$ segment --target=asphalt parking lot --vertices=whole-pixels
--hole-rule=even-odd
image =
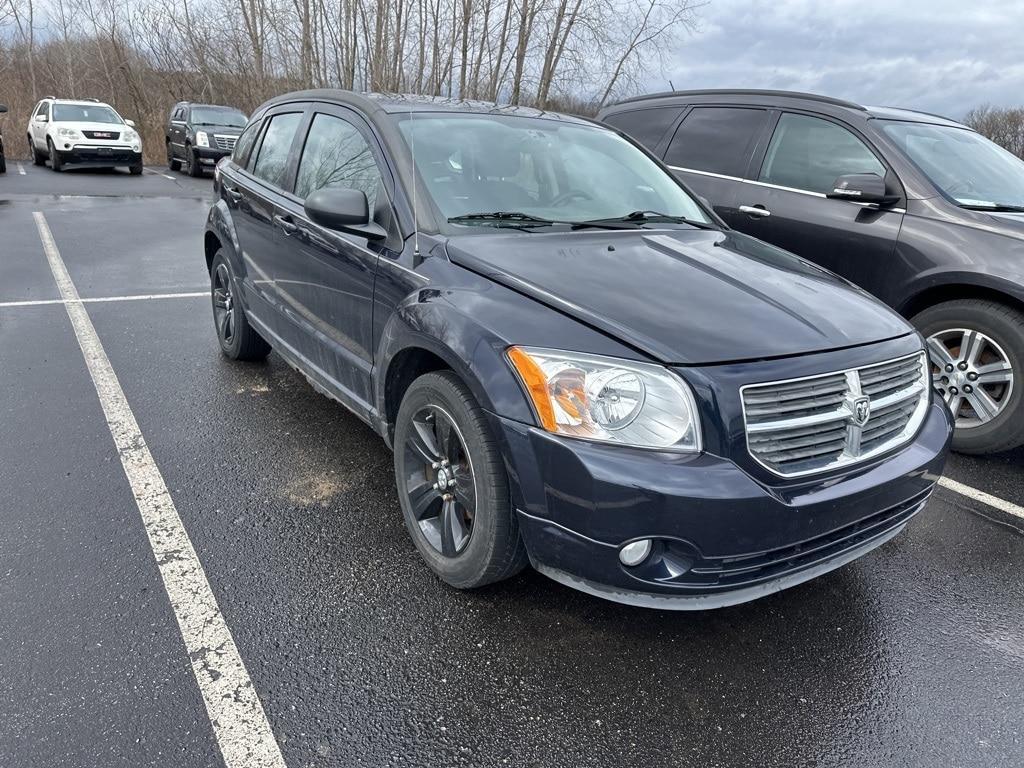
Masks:
[[[1013,514],[1024,502],[1024,450],[987,458],[952,457],[947,478],[1002,500],[1002,510],[944,486],[901,536],[838,572],[754,603],[707,613],[661,613],[612,604],[569,590],[532,572],[472,594],[448,589],[423,566],[402,524],[387,448],[364,424],[318,393],[274,355],[258,366],[224,360],[213,335],[201,236],[212,183],[155,168],[136,178],[122,172],[52,171],[13,161],[0,181],[0,702],[0,765],[13,767],[225,766],[218,744],[229,724],[211,724],[153,549],[41,240],[35,212],[41,212],[209,581],[286,766],[1014,766],[1024,764],[1024,520]]]

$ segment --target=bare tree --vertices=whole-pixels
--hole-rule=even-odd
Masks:
[[[965,116],[964,123],[1017,156],[1024,159],[1024,107],[1008,108],[995,107],[991,105],[983,105],[972,109]]]

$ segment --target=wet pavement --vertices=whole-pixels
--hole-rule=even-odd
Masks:
[[[662,613],[612,604],[570,590],[533,573],[469,594],[447,588],[422,565],[401,521],[389,453],[378,437],[338,405],[318,395],[275,355],[260,365],[232,364],[218,353],[206,296],[84,304],[199,556],[288,766],[1015,766],[1024,764],[1024,522],[942,488],[903,534],[864,558],[830,575],[754,603],[707,613]],[[208,284],[200,246],[210,183],[157,169],[140,177],[96,172],[55,173],[26,164],[25,176],[12,164],[0,181],[0,686],[0,766],[16,768],[224,765],[167,596],[68,316],[60,303],[22,304],[59,298],[31,213],[42,210],[82,298],[202,292]],[[1024,504],[1024,450],[993,457],[952,457],[947,476],[1016,504]]]

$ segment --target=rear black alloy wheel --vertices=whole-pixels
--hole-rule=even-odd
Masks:
[[[464,439],[450,414],[437,405],[425,405],[412,416],[412,426],[404,443],[406,474],[404,481],[412,512],[424,537],[431,546],[445,557],[456,557],[464,552],[472,536],[476,505],[476,479]]]
[[[518,520],[511,504],[508,480],[502,456],[484,413],[464,383],[450,370],[421,375],[407,389],[397,414],[394,437],[394,461],[399,497],[406,526],[425,563],[445,582],[460,589],[479,587],[511,576],[523,568],[528,560],[519,533]]]
[[[214,257],[211,267],[211,294],[215,327],[220,348],[227,357],[237,360],[255,361],[264,359],[270,352],[270,346],[250,325],[243,309],[238,301],[236,285],[229,262],[221,249]]]

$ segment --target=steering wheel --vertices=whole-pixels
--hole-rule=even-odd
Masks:
[[[581,190],[570,189],[558,195],[549,201],[548,206],[556,207],[563,205],[575,199],[588,200],[592,200],[593,196],[588,193]]]

